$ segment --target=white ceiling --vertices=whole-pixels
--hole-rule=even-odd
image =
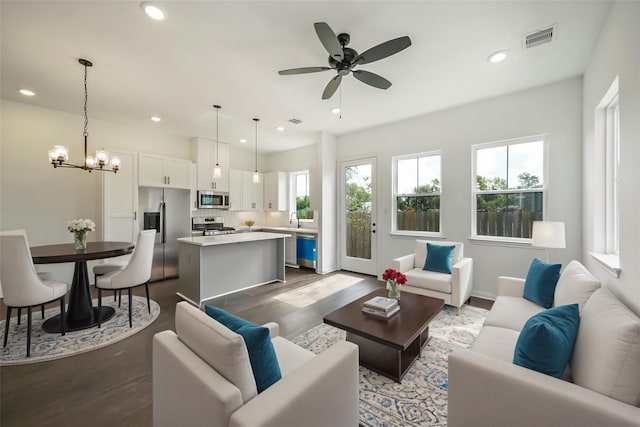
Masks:
[[[169,133],[215,139],[216,130],[214,104],[220,104],[220,141],[237,144],[242,137],[255,144],[253,117],[260,118],[258,139],[260,152],[283,151],[316,142],[319,130],[338,135],[544,84],[583,74],[595,41],[608,12],[610,2],[584,1],[499,1],[495,2],[367,1],[159,1],[169,16],[164,22],[153,21],[142,12],[138,1],[1,1],[1,94],[4,98],[79,114],[83,111],[83,68],[76,60],[83,57],[95,63],[88,73],[89,117],[165,130]],[[336,71],[290,76],[278,76],[277,70],[311,66],[326,66],[328,55],[314,32],[313,22],[327,22],[337,34],[345,31],[351,35],[350,47],[361,52],[387,40],[408,34],[413,46],[395,55],[359,68],[382,75],[394,84],[384,91],[363,84],[350,75],[342,81],[342,119],[329,111],[339,104],[340,90],[329,100],[321,100],[321,93]],[[523,51],[522,35],[554,23],[558,25],[553,43]],[[502,64],[490,64],[486,59],[491,52],[506,49],[513,54]],[[27,87],[38,94],[30,99],[19,94],[16,90]],[[151,114],[163,117],[161,124],[150,123]],[[297,126],[286,121],[294,117],[304,121]],[[278,124],[287,127],[283,133],[274,130]]]

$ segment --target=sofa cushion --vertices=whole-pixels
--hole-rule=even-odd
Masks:
[[[484,326],[481,330],[478,336],[473,343],[471,350],[482,354],[512,364],[514,351],[518,338],[519,332],[514,330],[499,327],[489,326]]]
[[[566,267],[562,272],[555,288],[554,301],[554,306],[557,306],[577,303],[581,312],[587,301],[596,290],[600,288],[601,284],[599,280],[594,277],[580,262],[573,260]]]
[[[451,274],[453,253],[455,249],[455,245],[436,245],[426,242],[427,252],[426,260],[423,267],[423,270],[438,272],[447,274]]]
[[[422,269],[426,261],[427,254],[427,250],[426,243],[429,243],[437,245],[454,245],[455,247],[452,260],[452,265],[454,265],[463,259],[463,244],[460,242],[434,241],[420,240],[416,240],[414,244],[414,268]]]
[[[517,331],[520,331],[528,319],[540,312],[544,309],[536,304],[521,297],[507,296],[498,296],[493,305],[484,322],[484,326],[493,326],[506,328]]]
[[[513,357],[513,363],[557,378],[561,377],[571,356],[574,346],[580,321],[578,303],[551,308],[535,315],[526,322],[518,338]]]
[[[584,306],[581,317],[581,322],[571,363],[574,383],[618,400],[634,405],[640,404],[640,319],[605,289],[601,288],[594,293]]]
[[[248,352],[243,338],[223,325],[214,320],[198,309],[183,301],[177,304],[175,319],[176,333],[181,341],[216,371],[239,389],[242,397],[243,402],[247,402],[257,395],[257,389],[250,363]]]
[[[205,305],[205,313],[241,336],[244,340],[249,356],[250,362],[258,393],[260,393],[278,381],[282,377],[275,350],[271,340],[269,329],[255,324],[227,312],[214,306]]]
[[[535,258],[531,264],[525,281],[523,297],[545,308],[550,308],[553,303],[555,287],[559,278],[561,266],[560,264],[547,264]]]
[[[272,340],[279,364],[281,372],[283,377],[315,357],[314,353],[299,346],[281,337],[274,337]]]
[[[415,268],[404,273],[407,279],[407,285],[436,291],[449,294],[452,292],[451,281],[451,275],[449,274],[423,270],[420,268]]]

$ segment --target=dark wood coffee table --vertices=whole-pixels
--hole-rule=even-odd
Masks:
[[[428,340],[428,328],[430,320],[444,307],[444,300],[405,292],[401,293],[400,306],[400,311],[387,319],[379,318],[366,314],[361,311],[364,302],[376,296],[387,296],[388,291],[384,289],[379,289],[329,314],[323,318],[324,323],[345,330],[347,334],[347,341],[353,342],[359,346],[359,353],[360,365],[400,382],[408,370],[419,356],[422,349]]]

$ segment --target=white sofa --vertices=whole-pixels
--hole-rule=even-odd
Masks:
[[[264,326],[269,328],[282,375],[281,379],[258,395],[243,338],[186,302],[179,302],[176,307],[176,332],[168,330],[156,334],[153,339],[153,418],[155,427],[184,426],[246,427],[253,426],[357,426],[359,418],[358,375],[358,346],[348,342],[339,342],[318,356],[278,336],[279,326],[273,322]]]
[[[498,296],[478,337],[470,349],[457,349],[449,355],[448,376],[448,423],[449,427],[476,426],[640,426],[640,408],[636,406],[640,400],[640,319],[611,294],[577,261],[572,261],[561,274],[554,294],[554,306],[578,303],[581,315],[578,333],[570,362],[561,379],[512,364],[514,351],[520,331],[529,318],[544,309],[522,297],[525,280],[500,276],[498,282]]]
[[[472,275],[473,259],[465,258],[463,252],[463,243],[458,242],[415,240],[414,253],[403,256],[392,260],[392,268],[405,274],[407,278],[407,283],[401,286],[401,290],[432,297],[443,299],[446,305],[456,306],[458,316],[461,306],[469,299],[472,288]],[[439,245],[455,245],[452,263],[451,274],[423,270],[427,254],[427,243]]]

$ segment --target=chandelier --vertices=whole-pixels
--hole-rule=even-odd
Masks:
[[[84,163],[80,165],[67,162],[68,158],[68,148],[60,145],[55,145],[49,152],[49,160],[54,168],[76,168],[85,170],[89,172],[95,170],[105,172],[110,172],[117,173],[120,167],[120,160],[116,157],[112,157],[110,163],[108,153],[103,149],[97,150],[94,156],[89,156],[87,149],[87,139],[88,135],[87,130],[88,121],[87,108],[87,68],[93,65],[90,61],[81,58],[77,61],[84,66],[84,130],[83,134],[84,138]],[[112,169],[106,168],[108,163]]]
[[[255,169],[252,175],[252,182],[255,183],[259,183],[260,181],[260,177],[257,166],[257,162],[258,156],[257,152],[258,140],[258,132],[257,128],[259,119],[254,117],[255,127]]]

